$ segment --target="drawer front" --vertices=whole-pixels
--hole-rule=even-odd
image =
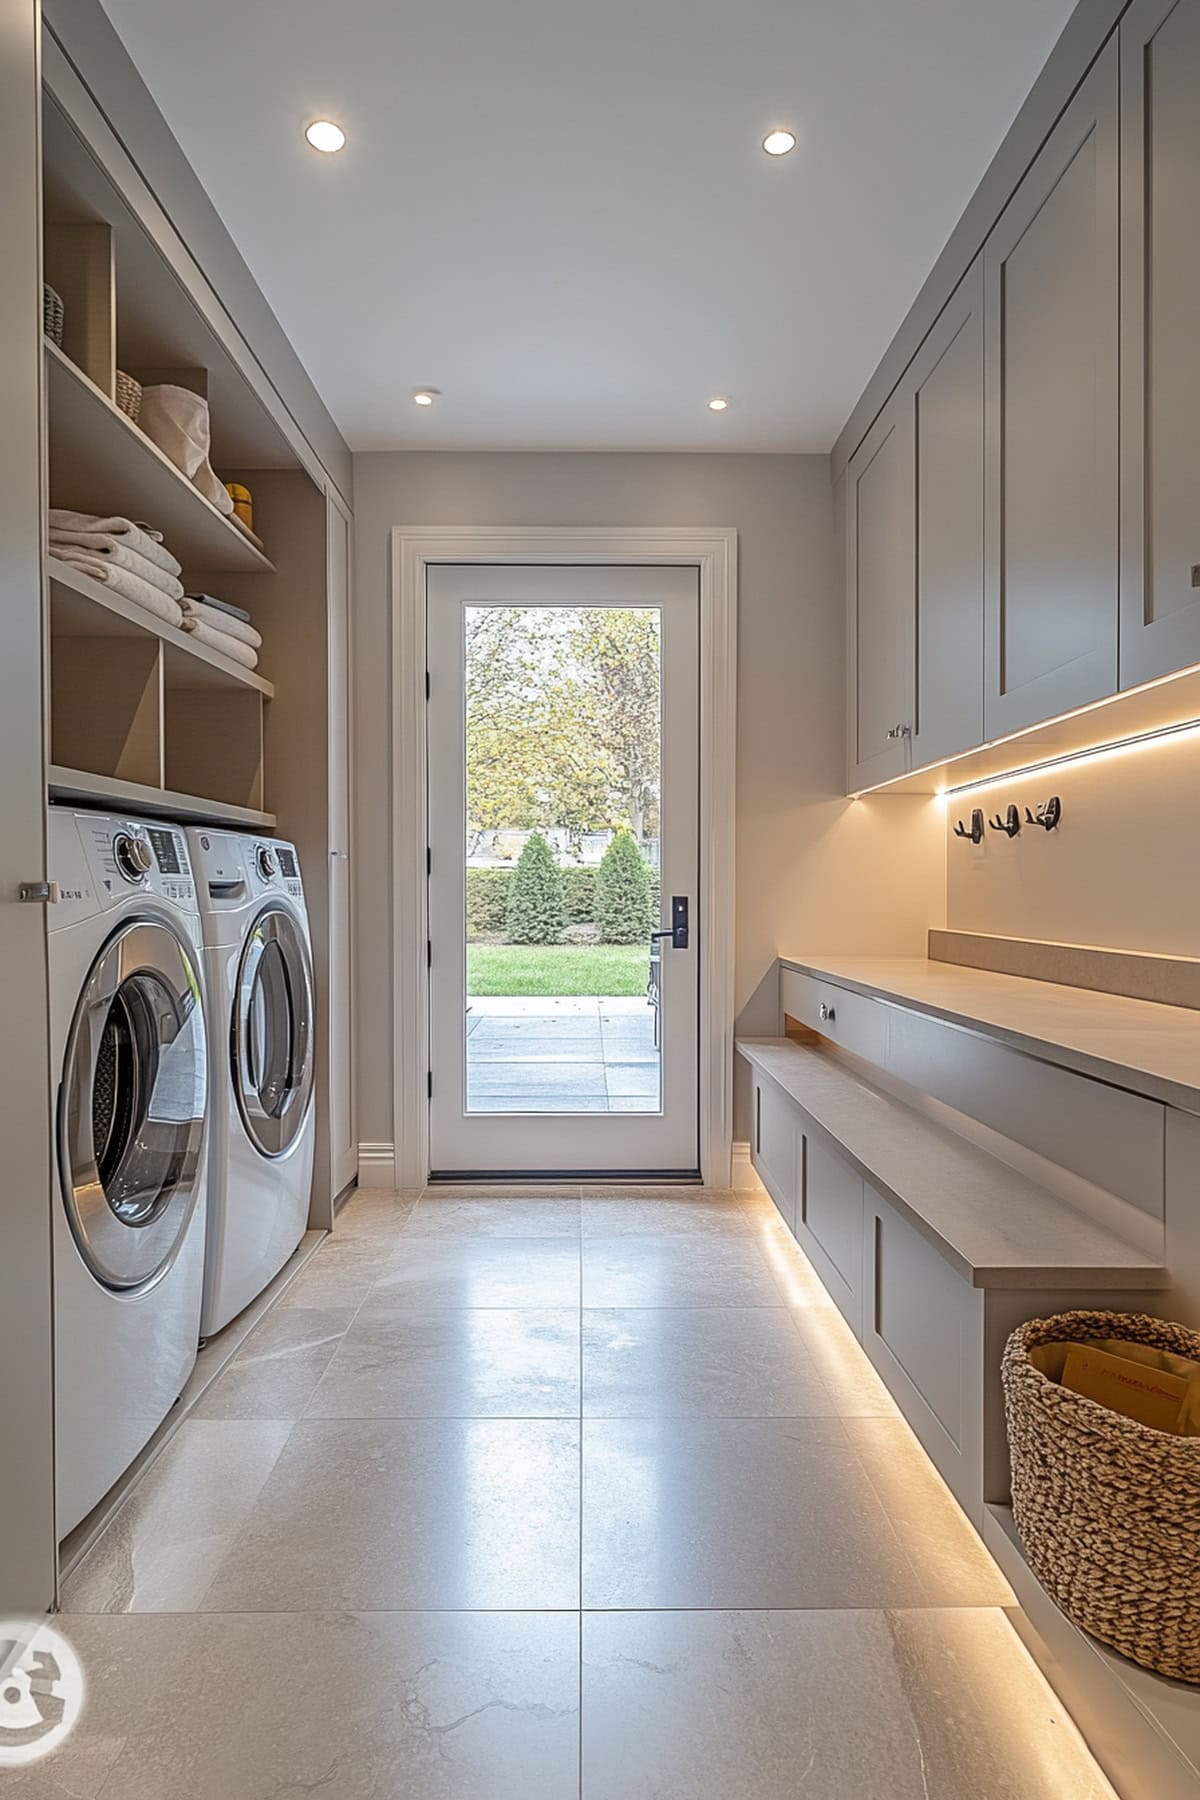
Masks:
[[[938,1470],[970,1516],[978,1521],[982,1500],[981,1431],[981,1299],[927,1240],[867,1186],[864,1209],[864,1264],[866,1272],[863,1346]]]
[[[878,1065],[884,1065],[887,1044],[887,1012],[879,1003],[855,992],[786,968],[780,970],[782,1012],[848,1051]]]
[[[1165,1109],[1160,1103],[1084,1077],[916,1014],[894,1009],[889,1037],[889,1068],[897,1077],[1156,1218],[1163,1216],[1165,1179]]]
[[[812,1134],[801,1133],[800,1201],[795,1232],[834,1300],[857,1334],[862,1334],[863,1181],[859,1175]]]
[[[754,1084],[754,1133],[752,1145],[752,1161],[788,1227],[794,1232],[798,1194],[798,1115],[792,1102],[771,1083],[756,1078]]]

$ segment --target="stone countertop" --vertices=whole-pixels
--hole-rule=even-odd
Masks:
[[[1195,1113],[1200,1113],[1200,1012],[920,958],[821,955],[780,957],[782,966],[989,1036],[1036,1057]]]
[[[842,1158],[917,1228],[974,1287],[1160,1289],[1166,1284],[1162,1264],[994,1157],[858,1077],[828,1053],[783,1039],[738,1039],[737,1052],[788,1095]]]

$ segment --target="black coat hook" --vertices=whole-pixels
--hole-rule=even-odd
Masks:
[[[1035,814],[1026,806],[1025,815],[1027,823],[1039,826],[1048,831],[1055,830],[1061,821],[1062,813],[1061,799],[1057,796],[1052,796],[1048,801],[1039,805]]]
[[[967,839],[977,846],[983,841],[984,833],[984,814],[981,808],[973,808],[971,815],[971,824],[969,830],[961,819],[956,822],[954,829],[954,836]]]
[[[1019,834],[1021,827],[1020,814],[1016,805],[1010,803],[1003,817],[998,813],[994,819],[989,820],[990,829],[1004,832],[1011,839]]]

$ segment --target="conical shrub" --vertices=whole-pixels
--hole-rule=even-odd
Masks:
[[[547,944],[557,942],[564,923],[562,878],[549,843],[541,834],[535,832],[530,836],[521,853],[512,879],[507,916],[508,937],[512,943]]]
[[[614,836],[600,864],[597,879],[597,918],[601,928],[603,941],[610,943],[634,943],[644,940],[652,928],[650,870],[630,830],[621,827]]]

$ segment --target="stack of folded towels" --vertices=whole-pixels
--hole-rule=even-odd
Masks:
[[[249,613],[223,600],[207,594],[184,594],[181,603],[183,610],[183,629],[191,634],[200,642],[252,670],[257,666],[261,635],[251,626]]]
[[[103,517],[60,509],[49,509],[49,555],[80,570],[176,627],[183,624],[181,564],[164,546],[160,532],[122,517]]]

